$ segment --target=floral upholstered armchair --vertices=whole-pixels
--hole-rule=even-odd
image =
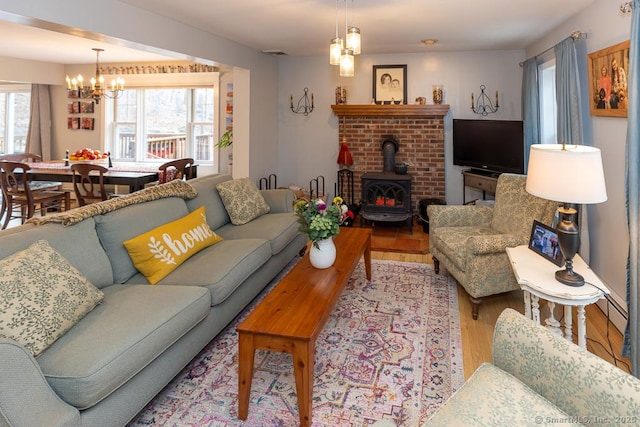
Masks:
[[[432,416],[422,427],[480,426],[493,426],[588,425],[604,425],[627,426],[640,424],[640,380],[597,356],[544,328],[512,309],[505,309],[497,320],[493,340],[493,363],[483,363],[469,378]]]
[[[478,315],[478,306],[482,297],[519,289],[505,250],[505,248],[528,244],[534,219],[551,226],[558,202],[542,199],[525,192],[526,175],[503,174],[498,178],[495,196],[495,207],[468,205],[458,206],[430,205],[427,210],[430,221],[429,244],[434,263],[435,270],[437,274],[441,263],[465,289],[471,298],[474,320]]]

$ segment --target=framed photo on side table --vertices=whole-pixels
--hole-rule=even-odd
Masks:
[[[403,65],[373,65],[373,99],[376,104],[407,104],[407,64]]]
[[[558,236],[557,231],[538,221],[534,220],[532,227],[528,248],[560,267],[564,264],[564,259],[559,247]]]

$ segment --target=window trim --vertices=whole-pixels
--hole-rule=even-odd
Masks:
[[[213,139],[217,142],[221,129],[221,109],[219,101],[220,97],[220,72],[198,72],[196,73],[168,73],[150,74],[104,75],[106,81],[108,82],[117,77],[123,77],[125,81],[125,89],[162,89],[166,88],[191,89],[211,87],[213,91],[214,119],[213,130]],[[112,140],[114,131],[113,122],[113,99],[106,99],[100,115],[101,125],[104,130],[100,136],[103,149],[107,146],[107,141]],[[215,146],[211,148],[214,153],[212,161],[197,160],[200,165],[213,166],[215,170],[219,170],[220,159],[219,151]],[[191,124],[200,122],[188,122]]]

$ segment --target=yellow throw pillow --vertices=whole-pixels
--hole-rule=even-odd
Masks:
[[[185,217],[167,224],[163,225],[123,243],[136,268],[144,275],[151,284],[155,284],[169,274],[193,255],[205,248],[224,240],[218,235],[212,231],[207,222],[205,208],[200,207]]]

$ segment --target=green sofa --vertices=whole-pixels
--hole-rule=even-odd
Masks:
[[[425,423],[422,427],[439,426],[500,426],[581,425],[640,425],[640,380],[563,338],[555,335],[512,309],[506,309],[499,317],[495,327],[493,343],[493,364],[486,363],[480,366],[460,389]]]
[[[298,223],[292,211],[293,195],[289,190],[268,190],[261,192],[271,211],[243,225],[232,225],[215,185],[232,179],[227,175],[209,175],[179,184],[197,192],[196,198],[168,197],[136,203],[100,214],[102,207],[126,204],[129,198],[155,191],[151,189],[74,210],[68,213],[92,211],[86,219],[68,226],[53,222],[41,225],[27,224],[0,232],[0,259],[22,250],[38,240],[45,240],[104,293],[104,300],[36,358],[14,340],[0,338],[0,425],[23,426],[124,426],[195,356],[245,308],[306,245],[306,237],[298,232]],[[183,217],[201,206],[205,206],[208,225],[225,240],[197,253],[154,286],[150,286],[144,276],[135,269],[122,243],[151,229]],[[158,187],[169,188],[178,184],[169,183]]]

